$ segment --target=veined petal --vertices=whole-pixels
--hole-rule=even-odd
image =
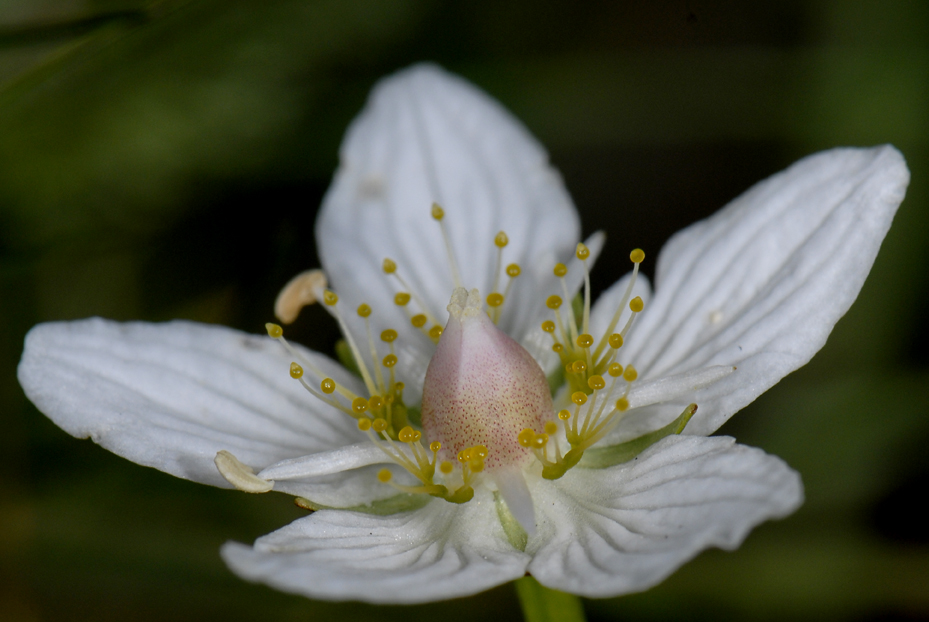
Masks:
[[[737,548],[752,527],[765,520],[785,516],[801,505],[803,494],[799,476],[782,461],[759,450],[735,444],[734,439],[726,437],[701,438],[676,436],[663,439],[629,463],[605,469],[574,469],[559,481],[539,483],[533,491],[539,510],[537,536],[530,538],[526,551],[534,555],[528,571],[545,586],[590,597],[606,597],[644,590],[658,583],[701,550],[713,546],[728,549]]]
[[[227,328],[177,321],[164,324],[118,323],[97,318],[79,321],[42,324],[30,330],[17,376],[29,399],[59,426],[78,438],[88,437],[109,450],[132,461],[199,482],[229,487],[212,462],[218,451],[227,450],[255,470],[279,461],[365,440],[352,419],[309,395],[289,374],[291,355],[269,338],[244,334]],[[340,383],[361,391],[357,380],[326,357],[300,348],[302,354]]]
[[[387,78],[375,87],[366,107],[349,128],[340,152],[341,163],[325,199],[315,229],[322,263],[336,291],[353,305],[365,301],[376,307],[371,319],[378,329],[408,324],[407,314],[393,305],[393,295],[402,287],[380,271],[385,256],[394,259],[403,278],[424,300],[429,312],[444,326],[449,295],[456,286],[438,223],[429,216],[433,201],[444,206],[446,227],[464,286],[490,294],[496,257],[495,236],[501,229],[508,234],[509,244],[503,251],[503,265],[519,262],[524,274],[515,280],[501,321],[503,330],[519,338],[525,310],[538,303],[539,275],[549,274],[555,262],[568,260],[579,238],[579,220],[558,173],[549,164],[547,154],[529,132],[497,102],[467,82],[433,65],[418,65]],[[423,337],[421,348],[432,347]]]
[[[469,595],[523,576],[529,557],[509,544],[497,517],[492,498],[485,490],[482,498],[460,505],[434,500],[420,510],[388,516],[373,516],[351,512],[322,510],[257,540],[253,548],[233,542],[223,546],[222,555],[232,570],[247,580],[265,583],[281,590],[324,600],[357,600],[375,603],[417,603]]]
[[[733,414],[792,371],[805,364],[824,343],[834,325],[855,300],[907,188],[909,173],[901,154],[891,146],[868,149],[837,149],[813,155],[750,189],[717,214],[676,234],[662,251],[659,259],[655,294],[622,358],[637,365],[641,378],[652,378],[715,365],[735,365],[738,371],[694,397],[700,408],[684,433],[703,435],[712,433]]]

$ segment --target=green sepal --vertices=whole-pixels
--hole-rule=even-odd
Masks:
[[[334,510],[351,511],[374,515],[383,516],[412,511],[420,509],[432,500],[427,495],[403,493],[395,496],[373,501],[369,504],[346,507],[336,507],[319,504],[303,497],[296,497],[294,500],[297,506],[310,511],[327,510]]]
[[[627,462],[637,456],[653,444],[667,436],[681,433],[697,409],[697,404],[690,404],[679,417],[666,426],[637,438],[620,444],[607,447],[588,449],[584,455],[584,460],[577,465],[581,468],[591,468],[596,469],[610,467]]]
[[[360,369],[356,361],[349,345],[345,339],[339,339],[335,345],[335,350],[336,356],[340,364],[348,371],[360,378],[361,374]]]
[[[515,548],[524,552],[528,541],[528,534],[512,514],[499,492],[495,490],[494,495],[495,506],[497,514],[506,536],[511,545]]]

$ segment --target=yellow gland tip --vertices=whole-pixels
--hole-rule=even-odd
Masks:
[[[576,341],[577,345],[582,348],[587,348],[594,344],[594,338],[589,334],[582,334],[578,336]]]
[[[380,409],[383,405],[383,398],[379,395],[375,395],[370,397],[368,401],[369,407],[372,411],[376,411]]]
[[[564,348],[562,344],[558,343],[554,343],[556,344],[553,344],[552,349],[554,352],[559,353],[563,352]]]
[[[588,247],[582,243],[578,243],[576,250],[576,257],[581,260],[586,260],[590,256],[590,252]]]
[[[622,397],[617,400],[615,406],[618,411],[622,412],[626,411],[629,407],[629,403],[626,397]]]
[[[370,429],[372,423],[370,419],[366,417],[358,418],[357,426],[360,431],[366,431]]]
[[[383,261],[382,268],[385,274],[391,274],[395,272],[397,268],[397,264],[393,260],[389,258],[385,258]]]
[[[612,333],[608,339],[608,342],[611,348],[617,349],[623,346],[624,340],[621,334],[617,333]]]
[[[519,265],[515,263],[511,263],[506,268],[506,274],[511,278],[515,278],[521,275],[521,269]]]
[[[397,364],[398,358],[393,354],[389,354],[384,357],[382,361],[383,365],[388,368],[392,367]]]
[[[454,466],[451,462],[447,461],[442,461],[439,466],[439,470],[444,474],[448,475],[454,470]]]
[[[376,418],[372,423],[372,429],[376,432],[383,432],[387,429],[388,425],[386,420],[382,418]]]
[[[360,317],[365,318],[369,317],[372,311],[370,306],[366,304],[361,304],[357,309],[357,313]]]
[[[400,430],[398,434],[398,439],[402,442],[410,443],[415,441],[415,432],[411,426],[406,426]]]
[[[557,432],[558,428],[557,424],[552,421],[547,421],[544,426],[544,432],[550,436],[553,435]]]
[[[429,446],[430,450],[434,454],[441,450],[441,442],[437,441],[433,441]]]
[[[554,268],[553,272],[556,277],[564,277],[567,273],[567,267],[561,263],[557,263]]]
[[[419,328],[423,327],[427,321],[427,317],[423,314],[416,314],[411,319],[411,323],[414,327]]]
[[[432,339],[436,339],[436,340],[440,338],[444,330],[442,326],[438,325],[434,325],[429,331],[429,335]]]
[[[585,362],[581,360],[577,360],[572,363],[571,367],[571,371],[577,374],[583,373],[587,370],[587,366]]]
[[[556,295],[550,295],[546,300],[546,306],[551,309],[557,309],[561,306],[562,302],[562,298]]]
[[[323,393],[328,394],[332,394],[336,389],[336,383],[333,379],[329,378],[324,378],[321,382],[320,386]]]
[[[610,376],[615,378],[621,376],[623,373],[623,366],[615,362],[610,364],[608,368],[608,372]]]
[[[487,305],[493,308],[498,307],[502,305],[504,301],[504,295],[495,292],[488,295],[486,299]]]
[[[361,414],[368,410],[369,406],[368,400],[362,397],[356,397],[352,402],[352,410],[356,413]]]
[[[431,215],[434,220],[441,221],[444,217],[445,213],[442,207],[437,204],[433,202],[431,210]]]
[[[281,337],[283,333],[282,327],[277,324],[268,322],[270,323],[265,323],[265,327],[269,336],[276,339]]]
[[[554,333],[556,326],[554,322],[549,319],[541,324],[542,330],[548,333]]]
[[[331,306],[336,305],[339,299],[338,295],[334,292],[330,290],[326,290],[324,293],[323,300],[326,305]]]
[[[304,371],[302,367],[298,364],[296,362],[292,362],[290,368],[290,374],[292,378],[297,379],[303,376]]]
[[[388,483],[392,478],[392,474],[389,469],[385,468],[379,471],[377,475],[378,480],[382,483]]]
[[[525,428],[518,434],[517,439],[518,443],[522,446],[527,448],[530,447],[535,436],[535,432],[529,428]]]
[[[630,254],[630,260],[634,263],[638,264],[644,261],[645,255],[644,251],[640,249],[634,249]]]
[[[644,303],[641,297],[637,296],[630,301],[630,307],[631,311],[637,313],[642,311],[644,307]]]
[[[602,376],[598,375],[592,375],[588,380],[588,385],[591,389],[595,390],[602,390],[605,386],[605,381]]]
[[[397,339],[398,335],[397,331],[393,329],[387,329],[382,332],[380,336],[381,340],[388,343],[392,342]]]
[[[637,379],[637,371],[632,365],[628,365],[623,373],[623,378],[629,382],[631,382]]]
[[[588,398],[587,399],[587,394],[581,391],[577,391],[572,394],[571,399],[573,403],[579,406],[583,405],[587,402]]]
[[[571,415],[570,411],[566,409],[563,409],[558,412],[558,418],[563,421],[568,421],[566,420],[570,419]]]
[[[501,231],[495,236],[494,241],[495,245],[499,248],[503,248],[507,246],[508,242],[508,237],[504,231]]]
[[[411,296],[409,293],[404,292],[400,292],[394,295],[394,301],[397,306],[404,306],[410,302]]]

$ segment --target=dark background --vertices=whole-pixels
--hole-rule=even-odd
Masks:
[[[130,463],[60,431],[27,402],[14,377],[24,334],[36,322],[92,316],[156,321],[182,317],[260,332],[279,288],[296,272],[317,265],[312,228],[318,203],[330,179],[342,133],[377,78],[416,61],[433,60],[475,82],[509,107],[549,149],[581,212],[585,233],[604,228],[610,240],[593,276],[598,292],[622,275],[630,247],[647,249],[647,273],[667,237],[803,155],[833,146],[893,143],[907,156],[914,181],[859,300],[815,360],[738,415],[723,431],[784,458],[804,476],[808,501],[792,518],[758,528],[737,553],[706,552],[647,594],[584,603],[590,620],[929,620],[929,541],[924,508],[929,470],[929,304],[927,183],[929,176],[929,2],[825,0],[769,3],[726,1],[584,2],[396,2],[349,0],[311,2],[17,0],[0,3],[0,566],[0,619],[7,620],[409,620],[507,619],[520,614],[510,585],[463,601],[408,608],[319,603],[242,582],[226,570],[216,551],[226,539],[249,541],[302,515],[285,495],[250,496],[196,485]],[[337,336],[329,319],[312,308],[288,334],[315,348],[330,352]]]

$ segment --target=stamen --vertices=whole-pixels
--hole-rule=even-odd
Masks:
[[[273,482],[259,478],[254,474],[254,470],[241,462],[232,454],[225,450],[221,450],[215,456],[214,463],[221,475],[231,484],[240,491],[252,493],[264,493],[273,489]]]
[[[589,331],[589,323],[591,300],[591,293],[589,269],[586,262],[590,255],[589,249],[582,243],[578,243],[576,250],[576,257],[581,260],[584,271],[584,303],[582,325],[582,329],[585,334]]]
[[[275,316],[284,324],[290,324],[295,321],[303,307],[318,302],[317,293],[327,287],[327,280],[322,270],[315,269],[302,272],[291,279],[280,292],[275,302],[274,309]]]
[[[456,288],[462,287],[462,283],[457,263],[448,233],[444,223],[444,211],[437,203],[433,203],[431,213],[432,217],[439,223],[443,238],[446,248],[453,279]]]
[[[330,290],[326,290],[323,298],[324,306],[336,320],[345,339],[350,349],[364,381],[369,394],[373,394],[377,392],[377,388],[366,366],[352,335],[338,310],[337,305],[339,300],[338,295]]]
[[[634,263],[634,267],[632,275],[622,298],[609,324],[605,330],[600,343],[594,353],[594,358],[598,359],[606,342],[607,336],[614,332],[622,312],[630,298],[636,282],[640,264],[644,261],[645,253],[640,249],[634,249],[630,254],[630,260]]]

